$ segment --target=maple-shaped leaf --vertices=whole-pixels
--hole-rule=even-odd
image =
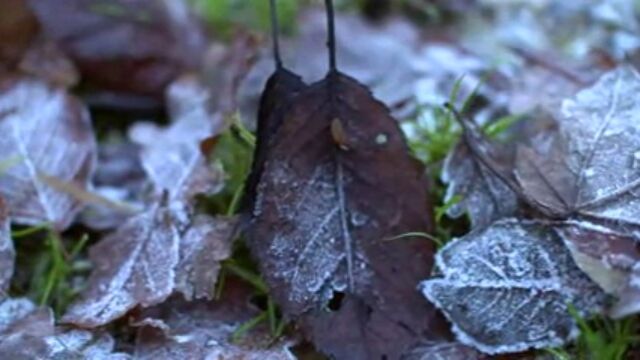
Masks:
[[[0,131],[4,134],[0,139],[0,147],[1,161],[6,164],[0,174],[0,194],[6,201],[13,221],[25,224],[39,224],[48,221],[61,230],[69,226],[82,206],[81,202],[68,192],[53,187],[43,178],[54,178],[61,182],[71,183],[84,190],[89,189],[89,184],[96,162],[96,144],[88,111],[79,101],[62,90],[31,78],[10,78],[0,83]]]
[[[225,290],[220,299],[212,302],[194,301],[190,302],[174,297],[165,303],[146,310],[140,315],[141,320],[133,324],[139,327],[135,349],[135,358],[143,360],[203,359],[272,360],[296,360],[289,348],[293,346],[294,342],[286,338],[275,341],[269,334],[265,326],[260,325],[250,330],[242,338],[234,338],[234,333],[243,324],[259,315],[258,310],[251,306],[250,299],[253,294],[253,290],[229,278]]]
[[[436,336],[441,329],[434,309],[420,297],[415,287],[420,279],[429,276],[434,245],[422,239],[412,238],[397,241],[389,239],[408,232],[430,232],[432,225],[432,210],[429,203],[425,171],[410,155],[403,134],[385,106],[374,98],[366,87],[332,67],[325,79],[299,92],[284,115],[281,127],[272,143],[258,187],[253,222],[248,235],[248,242],[275,299],[289,318],[298,319],[317,348],[338,359],[398,358],[423,335]]]
[[[436,256],[437,267],[444,277],[424,281],[420,286],[426,297],[440,308],[453,324],[453,329],[459,341],[489,354],[523,351],[527,349],[559,346],[574,338],[579,332],[566,304],[571,304],[580,314],[585,315],[601,310],[606,296],[575,264],[569,252],[552,228],[538,223],[507,219],[495,223],[484,229],[477,230],[448,244]]]
[[[175,291],[179,291],[189,298],[212,297],[219,269],[218,262],[226,258],[231,252],[231,234],[235,226],[231,219],[215,219],[207,217],[197,217],[192,221],[189,214],[185,214],[181,203],[172,205],[163,201],[152,206],[146,211],[130,219],[117,230],[90,249],[90,257],[95,267],[81,298],[70,306],[62,321],[86,327],[97,327],[108,323],[137,306],[147,307],[163,302]]]
[[[637,245],[638,241],[635,233],[622,233],[606,227],[586,222],[579,222],[573,221],[566,224],[556,229],[569,249],[577,265],[606,292],[616,296],[617,301],[609,311],[609,315],[615,318],[619,318],[640,312],[640,262],[640,252]]]
[[[182,72],[196,67],[205,49],[205,39],[201,28],[185,2],[179,1],[163,0],[159,1],[137,0],[95,1],[73,0],[58,1],[54,0],[28,0],[44,32],[48,38],[57,42],[62,48],[77,64],[84,79],[98,87],[116,91],[136,93],[161,97],[166,86]]]
[[[10,221],[8,213],[9,211],[1,196],[0,198],[0,299],[4,299],[6,296],[14,270],[15,260],[15,252],[11,235]]]
[[[173,121],[169,127],[163,129],[152,123],[138,123],[130,129],[129,135],[134,142],[142,146],[141,155],[141,163],[158,194],[168,190],[171,201],[190,202],[196,194],[205,193],[214,193],[222,187],[223,174],[219,171],[210,167],[200,148],[200,143],[205,139],[218,134],[222,129],[222,120],[220,116],[213,113],[209,107],[210,95],[208,91],[196,77],[183,77],[172,83],[167,92],[168,109]]]
[[[52,310],[45,308],[39,308],[28,299],[8,299],[0,304],[0,357],[4,359],[72,359],[120,360],[131,359],[128,355],[121,353],[114,353],[115,342],[109,335],[102,333],[94,333],[84,330],[76,329],[56,328]]]

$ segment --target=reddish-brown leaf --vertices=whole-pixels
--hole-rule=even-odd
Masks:
[[[389,239],[408,232],[428,232],[432,230],[432,211],[429,203],[424,170],[410,155],[403,134],[385,106],[373,98],[368,89],[348,76],[332,70],[326,79],[300,92],[284,115],[281,127],[272,143],[258,189],[253,225],[248,236],[250,245],[275,298],[288,317],[300,320],[308,335],[321,350],[339,359],[396,359],[421,337],[442,334],[436,311],[418,295],[415,284],[430,275],[434,245],[421,238]]]

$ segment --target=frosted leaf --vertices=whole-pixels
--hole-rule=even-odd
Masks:
[[[8,209],[2,198],[0,196],[0,300],[5,298],[7,293],[14,269],[15,257],[15,252],[11,236],[10,222],[9,220]]]
[[[459,341],[489,354],[523,351],[530,348],[542,348],[562,345],[577,335],[578,330],[565,304],[570,303],[582,314],[589,314],[600,310],[606,297],[602,291],[576,267],[569,252],[552,229],[533,222],[519,222],[513,219],[507,219],[496,223],[485,229],[475,231],[448,244],[437,254],[436,263],[444,277],[424,281],[421,286],[424,295],[439,307],[453,324],[453,329]]]
[[[610,316],[619,318],[640,312],[640,261],[640,254],[637,237],[631,234],[625,234],[619,233],[605,227],[585,222],[572,222],[556,229],[571,252],[577,265],[606,292],[615,295],[618,300],[609,311]]]
[[[257,314],[248,308],[248,298],[224,298],[215,302],[198,302],[170,301],[143,314],[148,317],[136,325],[141,326],[138,332],[134,358],[142,360],[206,359],[279,360],[295,360],[295,356],[288,349],[294,345],[293,341],[285,339],[274,343],[264,327],[259,326],[237,341],[232,341],[232,335],[241,324],[249,320]]]
[[[213,115],[209,108],[210,95],[204,86],[196,78],[186,77],[178,80],[170,86],[167,92],[167,99],[173,123],[168,127],[163,129],[152,123],[139,122],[130,129],[129,136],[136,143],[142,146],[141,157],[142,166],[153,184],[157,192],[169,191],[170,200],[189,201],[198,193],[213,193],[221,189],[223,177],[220,171],[210,167],[201,151],[200,144],[205,139],[218,134],[221,130],[222,120],[219,115]]]
[[[122,360],[129,359],[129,355],[113,353],[114,341],[109,335],[101,333],[92,333],[85,330],[58,328],[54,327],[54,317],[52,311],[46,308],[39,308],[28,299],[8,299],[0,304],[0,358],[7,359],[71,359],[102,360]]]
[[[457,342],[438,342],[434,343],[429,343],[418,346],[403,358],[403,360],[489,360],[488,356],[480,353],[472,348]]]
[[[232,234],[235,230],[236,223],[235,219],[212,218],[208,216],[202,215],[195,217],[186,233],[182,236],[180,244],[180,259],[177,266],[176,281],[176,290],[181,292],[187,300],[202,298],[213,299],[216,282],[220,268],[220,262],[231,256]]]
[[[640,206],[639,188],[640,184],[640,167],[634,156],[640,148],[640,106],[633,95],[640,90],[640,75],[630,66],[624,65],[603,75],[592,87],[582,90],[574,97],[563,101],[562,115],[558,122],[560,132],[556,139],[556,145],[546,151],[524,149],[519,152],[516,174],[523,190],[538,205],[553,213],[568,216],[576,216],[623,225],[639,226],[638,217]]]
[[[114,232],[90,249],[90,257],[95,267],[88,281],[88,287],[83,293],[80,299],[71,305],[63,318],[64,322],[77,324],[86,327],[95,327],[106,324],[123,315],[137,305],[148,306],[162,302],[173,292],[179,255],[180,240],[178,214],[162,204],[156,204],[146,211],[130,219]]]
[[[445,161],[442,174],[442,181],[447,184],[447,190],[443,203],[448,203],[459,197],[459,201],[455,202],[447,211],[447,215],[454,218],[458,218],[468,212],[473,228],[489,225],[494,220],[513,215],[517,209],[517,198],[513,191],[484,165],[478,161],[470,154],[470,150],[464,142],[460,142],[449,154]]]
[[[410,156],[402,133],[384,105],[374,99],[365,87],[342,73],[331,73],[326,79],[301,91],[283,115],[282,125],[272,141],[258,187],[252,222],[246,238],[273,296],[285,315],[299,321],[318,349],[332,357],[348,359],[396,358],[417,341],[417,334],[446,332],[432,307],[421,298],[414,285],[429,274],[434,244],[409,236],[402,241],[388,241],[393,237],[409,232],[430,231],[432,215],[423,168]],[[380,133],[387,134],[386,142],[375,141]]]
[[[0,86],[0,125],[0,147],[1,161],[10,165],[0,174],[0,195],[5,198],[13,221],[30,225],[50,222],[60,229],[68,227],[83,205],[73,195],[54,188],[41,180],[42,176],[52,177],[64,182],[69,182],[85,190],[89,189],[89,182],[94,170],[96,158],[96,145],[88,111],[79,101],[62,90],[30,78],[12,78],[3,82]]]

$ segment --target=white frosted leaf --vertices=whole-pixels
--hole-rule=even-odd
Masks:
[[[8,165],[0,174],[0,196],[4,197],[9,207],[12,220],[23,224],[37,224],[48,221],[63,230],[72,222],[82,205],[73,195],[50,186],[41,180],[42,176],[51,177],[66,183],[71,183],[85,190],[89,188],[89,182],[95,166],[96,152],[96,145],[88,111],[78,100],[67,94],[64,90],[50,86],[43,82],[29,78],[12,78],[3,82],[0,86],[0,131],[3,135],[0,139],[0,161]]]
[[[232,251],[232,234],[235,229],[236,223],[234,219],[212,218],[208,216],[202,215],[195,218],[186,232],[181,238],[180,247],[180,259],[177,266],[176,281],[176,290],[181,292],[187,300],[202,298],[213,299],[216,282],[220,268],[220,262],[228,258]]]
[[[418,346],[403,358],[403,360],[485,360],[489,358],[488,356],[483,354],[472,348],[457,342],[438,342],[436,343],[429,343]]]
[[[10,283],[14,270],[15,256],[15,252],[11,236],[10,222],[9,220],[8,209],[2,198],[0,196],[0,299],[4,299]]]
[[[140,322],[141,327],[138,333],[135,351],[135,358],[141,360],[205,359],[272,360],[295,360],[295,356],[288,349],[295,344],[287,339],[274,342],[264,327],[258,327],[237,341],[232,341],[232,336],[241,324],[251,319],[256,313],[248,310],[246,298],[235,298],[213,302],[193,302],[171,301],[149,311],[147,315],[153,316]]]
[[[75,359],[98,360],[122,360],[131,358],[125,354],[113,353],[114,347],[114,341],[109,335],[101,333],[94,333],[84,330],[59,328],[55,328],[53,312],[46,308],[38,308],[32,301],[25,299],[8,299],[0,304],[0,358],[5,359]]]
[[[548,211],[565,215],[585,217],[594,221],[605,221],[624,225],[639,226],[640,198],[638,190],[640,183],[640,107],[635,95],[640,91],[640,75],[630,66],[624,65],[603,75],[594,85],[581,91],[572,98],[565,100],[562,105],[562,116],[558,119],[559,133],[553,148],[519,151],[516,174],[523,190],[539,206],[546,207]]]
[[[576,267],[569,252],[552,229],[533,222],[519,222],[513,219],[497,222],[485,229],[477,230],[448,244],[436,255],[437,264],[444,277],[424,281],[421,286],[426,297],[440,308],[453,324],[453,329],[459,341],[489,354],[523,351],[530,348],[541,348],[561,345],[577,335],[577,328],[565,304],[570,303],[582,314],[600,311],[606,295]]]
[[[210,167],[205,158],[199,144],[204,140],[219,133],[223,124],[219,115],[214,115],[209,108],[210,95],[206,88],[194,78],[186,77],[176,81],[168,88],[167,99],[172,120],[172,124],[166,128],[162,128],[152,123],[139,122],[130,129],[129,136],[136,143],[142,146],[141,155],[142,166],[158,193],[168,190],[171,200],[190,201],[194,195],[201,193],[213,193],[221,189],[223,177],[221,172]]]
[[[88,281],[88,287],[83,293],[80,299],[71,305],[63,318],[63,321],[89,327],[94,327],[106,324],[123,315],[137,305],[148,306],[162,302],[173,292],[175,280],[175,268],[179,260],[180,237],[176,213],[164,205],[156,204],[145,212],[130,219],[114,232],[90,249],[90,257],[94,265],[94,269]]]

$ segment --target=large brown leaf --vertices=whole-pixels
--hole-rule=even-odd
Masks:
[[[31,78],[9,78],[0,85],[0,132],[5,135],[0,137],[0,159],[7,164],[6,169],[0,175],[0,195],[4,197],[9,207],[12,220],[23,224],[37,224],[48,221],[61,229],[68,227],[82,207],[82,203],[71,194],[51,186],[51,182],[44,182],[44,178],[55,178],[61,183],[71,183],[84,190],[89,189],[89,182],[94,170],[96,158],[96,144],[88,111],[77,99],[69,95],[63,90]]]
[[[385,106],[374,99],[365,87],[346,75],[332,71],[326,79],[300,92],[284,116],[283,123],[271,148],[259,186],[254,214],[255,220],[249,235],[249,243],[274,296],[289,318],[303,317],[304,326],[319,348],[339,359],[397,358],[422,335],[439,331],[434,311],[417,293],[416,284],[423,277],[428,277],[432,261],[433,245],[421,239],[388,240],[393,236],[416,231],[431,231],[432,222],[424,171],[410,156],[401,131]]]

